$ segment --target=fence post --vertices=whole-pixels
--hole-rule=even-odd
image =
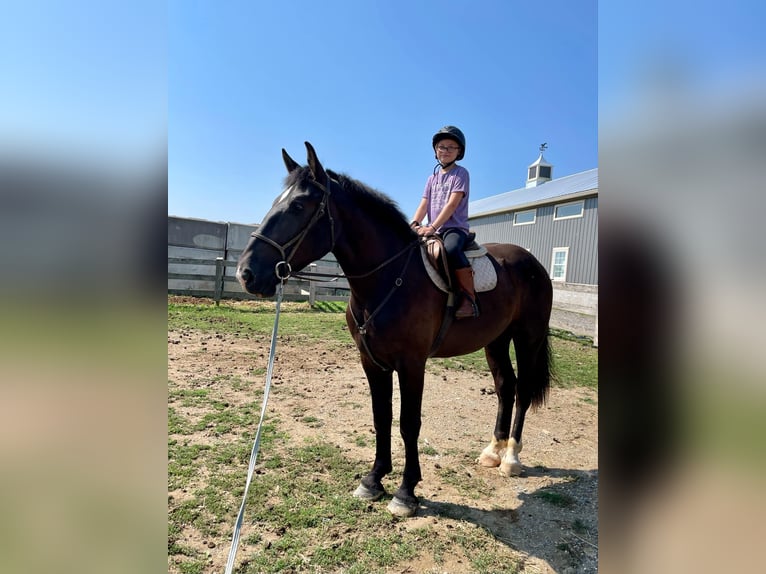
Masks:
[[[309,280],[309,303],[310,307],[313,307],[316,301],[316,282]],[[309,265],[310,272],[316,272],[317,266],[316,262]]]
[[[216,306],[218,306],[222,297],[223,289],[224,265],[224,261],[223,257],[217,257],[216,260],[215,283],[214,286],[214,298]]]

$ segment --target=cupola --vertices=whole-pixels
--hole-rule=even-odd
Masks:
[[[542,143],[539,148],[540,154],[536,161],[529,165],[526,183],[526,188],[534,187],[542,184],[552,179],[552,170],[553,166],[545,160],[543,153],[547,147],[547,143]]]

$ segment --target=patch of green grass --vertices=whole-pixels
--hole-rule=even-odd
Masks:
[[[575,499],[567,494],[548,489],[542,489],[535,492],[534,496],[552,505],[564,508],[569,508],[575,505]]]
[[[179,569],[182,574],[204,574],[206,567],[206,561],[202,560],[194,560],[192,561],[184,561],[179,564]]]
[[[369,538],[361,545],[361,549],[365,556],[369,557],[374,565],[381,567],[389,567],[402,561],[413,558],[418,555],[417,546],[413,537],[409,536],[404,536],[399,533],[392,533],[382,536]]]
[[[430,363],[444,370],[465,370],[484,373],[488,372],[488,367],[486,361],[485,355],[483,350],[479,350],[463,356],[443,358],[435,358],[430,360]]]
[[[219,307],[207,304],[177,303],[168,301],[168,329],[191,329],[203,332],[223,333],[246,337],[261,336],[271,337],[275,316],[275,306],[247,306],[222,303]],[[302,306],[283,306],[280,314],[279,337],[304,337],[310,340],[349,344],[351,340],[342,314],[313,309],[306,304]]]
[[[487,551],[479,551],[470,559],[475,572],[482,574],[517,574],[519,571],[517,564],[499,559],[495,552]]]
[[[564,388],[583,387],[598,389],[598,349],[573,340],[554,337],[551,339],[555,379],[555,385]]]
[[[191,423],[185,418],[179,414],[177,412],[173,407],[168,407],[168,435],[179,434],[191,434]]]
[[[304,416],[300,419],[302,423],[306,424],[313,428],[318,428],[324,425],[317,417],[308,415],[310,416]]]
[[[214,434],[218,435],[233,432],[237,429],[245,428],[250,424],[257,420],[260,407],[260,403],[251,403],[233,408],[220,401],[209,401],[209,407],[214,412],[207,412],[192,426],[193,430],[198,431],[206,429],[212,430]]]
[[[574,531],[579,534],[585,534],[589,533],[589,529],[586,523],[578,518],[573,521],[572,526]]]
[[[577,387],[598,388],[598,349],[587,343],[587,339],[583,340],[572,335],[560,337],[559,332],[553,332],[551,338],[551,350],[553,357],[553,370],[554,376],[551,385],[566,388]],[[428,366],[434,366],[446,371],[453,370],[465,370],[478,373],[488,373],[488,367],[483,349],[469,354],[457,357],[431,359]],[[510,350],[511,359],[516,370],[516,362],[515,351],[512,344]]]
[[[410,531],[417,541],[420,543],[424,550],[428,550],[437,564],[442,563],[450,545],[447,541],[441,538],[431,526],[417,528]]]
[[[176,440],[170,439],[168,445],[168,488],[172,490],[180,487],[197,474],[197,469],[200,463],[196,462],[199,457],[211,447],[207,445],[185,444],[179,444]]]
[[[448,537],[451,544],[462,549],[472,566],[472,572],[487,574],[516,574],[518,570],[518,563],[514,560],[509,560],[507,556],[497,551],[494,537],[482,527],[462,527],[454,530]]]
[[[313,306],[313,310],[328,313],[345,313],[347,306],[347,302],[337,301],[316,301]]]
[[[428,456],[434,456],[438,454],[438,452],[433,446],[429,445],[423,445],[419,447],[419,450],[420,454]]]

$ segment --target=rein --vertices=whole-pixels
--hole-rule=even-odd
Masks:
[[[292,273],[291,276],[299,279],[312,280],[316,277],[324,277],[331,278],[330,281],[333,281],[337,279],[360,279],[365,278],[380,270],[398,258],[414,246],[419,243],[419,239],[407,245],[404,249],[403,249],[371,270],[365,273],[356,275],[338,274],[315,272],[300,272]]]
[[[270,238],[256,231],[252,232],[250,236],[264,241],[279,251],[282,258],[275,266],[275,273],[280,280],[285,280],[291,277],[308,280],[320,277],[330,278],[329,281],[340,279],[359,279],[368,277],[395,260],[419,242],[418,240],[408,245],[403,249],[371,270],[362,274],[355,275],[322,273],[318,272],[293,272],[290,263],[298,248],[308,233],[326,212],[330,223],[331,246],[330,251],[334,249],[336,242],[334,227],[334,221],[330,209],[330,185],[332,180],[328,174],[326,186],[314,180],[314,184],[324,192],[321,202],[308,224],[298,235],[281,245]],[[280,274],[280,268],[283,264],[286,268],[286,275]],[[292,249],[288,257],[286,250],[292,246]]]
[[[281,302],[283,293],[284,279],[278,284],[274,325],[272,332],[270,350],[267,369],[262,407],[254,443],[251,452],[246,481],[242,501],[235,524],[231,545],[225,570],[225,574],[232,574],[237,552],[247,496],[254,472],[260,445],[261,436],[271,384],[275,354]]]
[[[311,281],[318,277],[327,277],[329,282],[340,278],[353,279],[360,279],[368,277],[387,266],[405,253],[409,253],[404,265],[392,288],[377,307],[372,311],[364,322],[360,324],[350,306],[349,310],[361,338],[362,344],[371,361],[379,368],[385,371],[392,370],[376,360],[369,347],[366,338],[368,326],[374,318],[393,295],[397,289],[403,285],[403,277],[410,263],[414,249],[420,243],[420,239],[414,240],[404,248],[369,271],[358,275],[332,274],[313,272],[297,272],[293,273],[290,262],[308,233],[326,212],[330,223],[331,247],[330,252],[334,249],[336,241],[333,219],[330,208],[330,191],[331,179],[327,173],[326,186],[314,181],[314,185],[322,189],[324,193],[320,204],[305,228],[293,238],[281,245],[270,238],[256,231],[251,233],[251,237],[262,240],[278,250],[283,259],[275,265],[275,273],[282,285],[290,276]],[[292,247],[289,255],[286,251]]]

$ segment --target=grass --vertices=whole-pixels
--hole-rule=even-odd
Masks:
[[[574,506],[575,502],[573,498],[569,495],[551,490],[541,489],[534,493],[535,496],[552,505],[564,508],[568,508]]]
[[[279,572],[340,572],[354,574],[402,571],[424,559],[438,567],[459,561],[473,572],[518,572],[521,566],[517,554],[489,531],[469,521],[459,510],[429,520],[421,527],[411,528],[385,511],[385,502],[372,504],[349,496],[360,480],[360,461],[349,458],[347,449],[316,438],[299,442],[286,435],[278,418],[267,416],[255,478],[250,486],[236,572],[240,574]],[[221,398],[218,388],[241,389],[244,381],[236,375],[222,375],[212,386],[195,383],[192,375],[183,389],[173,380],[168,385],[168,571],[174,574],[212,572],[211,559],[205,547],[188,541],[189,532],[228,550],[233,522],[240,504],[261,401],[259,393],[246,403],[231,404]],[[244,338],[270,336],[274,318],[274,302],[252,303],[222,302],[218,308],[211,302],[168,302],[168,329],[233,335]],[[329,346],[352,345],[343,314],[345,304],[320,304],[313,309],[306,304],[284,303],[280,320],[280,336],[319,342]],[[552,342],[557,365],[558,385],[597,388],[596,369],[597,353],[587,342],[553,333]],[[470,499],[497,496],[489,482],[473,469],[472,462],[456,451],[439,452],[427,443],[420,446],[423,456],[457,456],[457,464],[442,463],[437,473],[441,481]],[[483,351],[459,358],[433,361],[428,368],[469,370],[487,374]],[[576,502],[560,491],[542,489],[535,494],[546,503],[568,509]],[[374,448],[374,437],[349,432],[349,442],[363,448]],[[300,411],[298,421],[322,433],[320,419]],[[436,521],[448,521],[449,528],[435,529]],[[583,521],[572,524],[579,533],[587,527]]]
[[[273,302],[223,302],[217,307],[210,301],[202,299],[197,303],[170,301],[168,305],[168,329],[192,329],[204,332],[225,332],[246,337],[270,335],[273,327],[275,311]],[[345,304],[337,302],[318,302],[313,309],[306,303],[289,303],[283,303],[280,315],[279,333],[283,337],[303,337],[313,341],[323,341],[331,346],[352,344],[345,321]],[[598,349],[593,347],[592,339],[556,329],[550,329],[550,337],[554,368],[553,385],[564,388],[583,387],[598,390]],[[429,363],[429,368],[466,370],[486,374],[487,366],[483,349],[460,357],[432,359]],[[511,347],[511,357],[515,364],[515,352]]]
[[[201,303],[175,302],[171,300],[168,305],[168,328],[177,330],[190,329],[202,332],[227,333],[245,337],[264,336],[271,337],[275,316],[274,304],[270,302],[250,302],[246,304],[234,302],[222,302],[218,307],[201,299]],[[338,344],[351,344],[344,316],[333,307],[326,307],[320,311],[314,310],[306,303],[287,303],[282,304],[280,314],[279,333],[281,337],[298,336]]]

